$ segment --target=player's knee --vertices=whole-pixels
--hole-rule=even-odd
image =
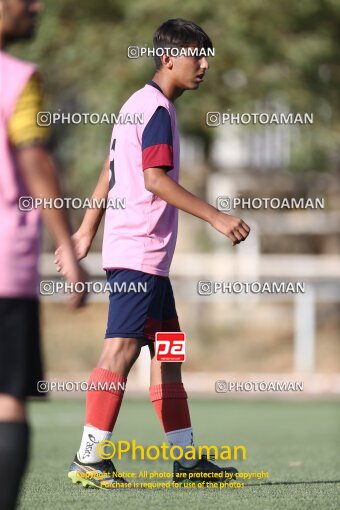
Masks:
[[[17,398],[8,394],[0,394],[0,421],[7,421],[12,420],[17,421],[22,421],[26,419],[25,402]]]
[[[107,369],[113,370],[112,367],[118,364],[127,367],[131,366],[139,356],[141,348],[140,342],[136,339],[132,338],[114,338],[105,340],[104,348],[98,364],[100,366],[110,367]]]

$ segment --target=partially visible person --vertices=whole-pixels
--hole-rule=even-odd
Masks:
[[[29,430],[26,414],[26,397],[39,395],[36,383],[43,378],[40,348],[38,286],[39,282],[38,265],[40,242],[40,211],[36,209],[23,212],[18,207],[20,197],[27,196],[46,198],[55,198],[61,196],[55,166],[46,145],[49,136],[48,129],[37,126],[37,113],[42,110],[42,91],[39,73],[35,64],[14,58],[3,50],[9,43],[24,39],[30,39],[34,34],[36,16],[41,7],[40,3],[29,0],[0,0],[0,164],[0,219],[1,231],[0,256],[0,475],[3,485],[0,493],[0,510],[10,510],[15,508],[19,487],[28,460]],[[56,245],[64,244],[66,252],[66,265],[63,276],[70,282],[85,281],[86,274],[77,262],[69,232],[69,226],[64,210],[46,209],[42,211],[43,219]],[[78,307],[83,303],[84,294],[72,294],[70,301],[71,307]]]

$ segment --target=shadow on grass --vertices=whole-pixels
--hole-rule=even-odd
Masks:
[[[244,485],[244,488],[257,486],[257,487],[262,486],[284,485],[299,485],[306,484],[304,485],[317,484],[333,484],[340,483],[340,480],[320,480],[316,481],[296,481],[298,482],[290,481],[285,481],[257,483],[248,483]]]

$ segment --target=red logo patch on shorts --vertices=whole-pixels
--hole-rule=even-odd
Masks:
[[[185,333],[181,332],[157,332],[155,336],[156,344],[156,360],[163,362],[181,362],[185,361]]]

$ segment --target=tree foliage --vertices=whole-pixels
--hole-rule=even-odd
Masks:
[[[340,2],[336,0],[308,0],[277,2],[269,0],[216,0],[212,2],[208,0],[174,0],[170,3],[153,0],[136,0],[132,2],[120,0],[84,0],[77,2],[47,0],[35,42],[15,46],[11,50],[14,54],[40,63],[45,78],[47,107],[53,111],[72,112],[119,112],[119,108],[132,92],[141,87],[152,75],[155,67],[151,58],[127,59],[127,47],[133,45],[152,45],[153,31],[167,18],[181,17],[191,19],[201,25],[212,38],[217,55],[210,59],[209,75],[198,91],[187,93],[177,103],[179,123],[183,132],[197,135],[206,143],[210,141],[215,131],[205,126],[205,115],[207,111],[254,112],[262,101],[274,100],[285,104],[291,112],[314,112],[315,122],[312,128],[307,163],[312,166],[317,161],[318,169],[338,166],[337,151],[340,135],[339,95],[340,83]],[[100,165],[106,155],[112,126],[104,125],[64,126],[55,127],[56,152],[66,169],[70,185],[78,191],[87,191],[96,179]]]

